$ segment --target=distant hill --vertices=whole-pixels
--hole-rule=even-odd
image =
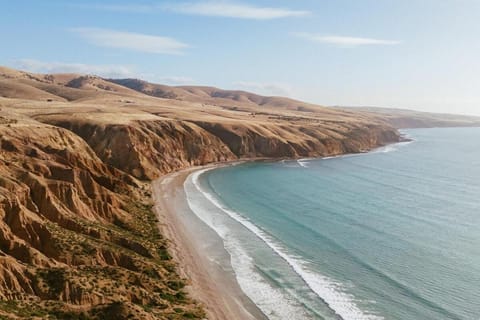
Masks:
[[[236,90],[223,90],[218,88],[205,86],[171,86],[156,84],[137,79],[108,79],[108,81],[124,86],[151,96],[168,99],[174,99],[192,102],[201,103],[212,104],[225,107],[237,107],[269,106],[307,112],[313,112],[323,107],[283,97],[268,97],[244,91]]]
[[[346,113],[355,113],[360,118],[366,116],[377,117],[398,128],[438,127],[455,126],[480,126],[480,117],[476,117],[447,114],[439,114],[400,109],[367,107],[340,107],[330,108],[283,97],[264,96],[240,90],[225,90],[213,87],[203,86],[171,86],[152,83],[138,79],[105,79],[94,75],[68,74],[37,74],[20,71],[0,66],[0,97],[16,99],[45,101],[72,102],[103,101],[117,99],[126,102],[131,102],[137,99],[145,100],[147,96],[159,99],[155,104],[164,105],[169,100],[175,105],[209,105],[220,109],[240,112],[261,113],[277,112],[281,110],[297,112],[303,117],[308,117],[309,113],[317,115],[330,116],[339,115],[339,111]]]
[[[388,122],[397,128],[418,128],[441,127],[459,127],[480,126],[480,117],[462,115],[438,113],[433,113],[404,109],[369,107],[337,107],[340,109],[347,111],[357,111],[380,115],[383,118]]]

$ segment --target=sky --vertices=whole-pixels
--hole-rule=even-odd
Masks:
[[[118,78],[140,78],[154,82],[172,85],[208,85],[228,89],[240,89],[267,95],[286,96],[323,105],[394,107],[436,112],[480,115],[480,0],[214,0],[134,1],[0,0],[1,9],[0,32],[2,43],[0,50],[0,65],[40,73],[75,72]]]

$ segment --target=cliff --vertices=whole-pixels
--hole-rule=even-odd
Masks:
[[[168,240],[159,233],[156,219],[151,210],[149,181],[169,172],[196,165],[246,158],[291,158],[325,156],[364,151],[400,140],[398,132],[383,120],[365,113],[336,110],[307,104],[288,99],[263,97],[242,92],[227,92],[212,88],[179,88],[174,97],[146,95],[141,87],[123,87],[121,82],[114,83],[94,76],[69,75],[38,75],[0,68],[0,242],[0,317],[13,318],[43,317],[77,319],[95,318],[100,319],[159,319],[202,318],[204,314],[201,307],[189,298],[183,290],[189,279],[180,279],[168,251]]]
[[[380,126],[363,125],[338,127],[334,130],[315,127],[290,126],[262,123],[247,124],[239,122],[197,122],[170,120],[133,121],[128,124],[106,124],[89,121],[60,119],[56,116],[42,116],[41,120],[50,124],[68,129],[84,139],[104,162],[142,180],[154,179],[165,173],[196,165],[246,158],[292,158],[326,156],[348,153],[363,152],[375,147],[398,141],[399,135],[395,130]]]
[[[182,289],[184,283],[175,272],[175,265],[166,251],[167,241],[158,233],[148,200],[149,187],[128,175],[101,161],[90,147],[79,137],[67,130],[30,121],[2,117],[8,124],[0,125],[0,230],[0,309],[6,315],[29,316],[50,314],[59,318],[92,317],[117,319],[129,316],[134,319],[179,318],[187,314],[194,318],[203,316],[200,308],[188,299]]]

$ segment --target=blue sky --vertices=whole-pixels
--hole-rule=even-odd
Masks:
[[[173,85],[211,85],[229,89],[242,89],[269,95],[284,95],[326,105],[360,105],[411,108],[428,111],[473,114],[480,114],[480,1],[474,0],[260,0],[113,1],[13,1],[1,0],[0,35],[5,45],[0,52],[0,64],[35,72],[74,72],[93,73],[108,77],[135,77]]]

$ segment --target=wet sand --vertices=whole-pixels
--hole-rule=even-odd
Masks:
[[[154,208],[160,222],[159,226],[162,232],[170,241],[170,251],[179,265],[179,274],[188,280],[187,289],[192,297],[203,304],[207,313],[207,317],[212,320],[226,319],[231,320],[267,319],[257,306],[244,294],[236,280],[228,252],[224,249],[222,239],[193,213],[188,206],[183,186],[184,182],[189,175],[195,171],[206,167],[196,167],[177,172],[164,176],[153,182],[153,196],[155,203]]]

